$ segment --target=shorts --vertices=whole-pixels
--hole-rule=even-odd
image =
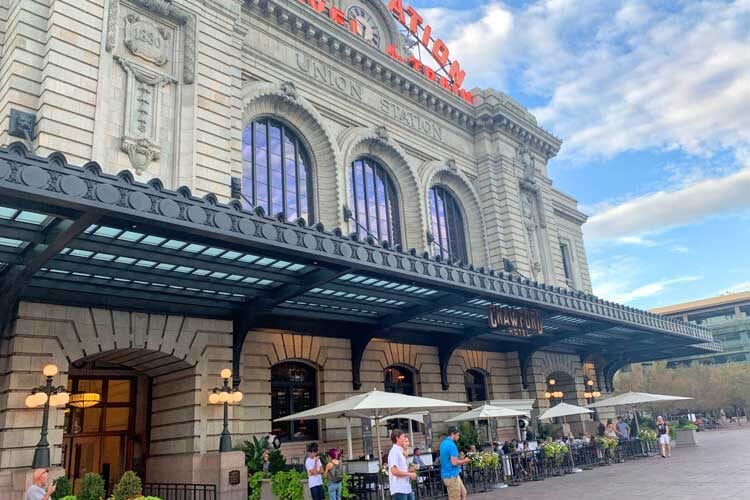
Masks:
[[[664,434],[659,436],[659,443],[665,445],[670,445],[670,438],[668,434]]]
[[[464,485],[460,476],[457,476],[453,478],[444,478],[443,481],[446,487],[448,495],[448,500],[459,500],[467,497],[467,491]]]

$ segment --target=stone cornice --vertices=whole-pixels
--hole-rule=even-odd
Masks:
[[[459,98],[441,90],[436,85],[404,65],[393,60],[387,54],[374,50],[371,46],[352,35],[345,29],[334,24],[325,16],[313,13],[310,9],[296,1],[270,0],[245,0],[245,5],[254,13],[273,23],[280,28],[303,39],[347,65],[382,83],[423,108],[427,109],[471,134],[483,129],[502,130],[519,141],[527,144],[548,159],[556,155],[561,144],[559,140],[538,126],[531,115],[522,117],[506,106],[470,105]],[[491,93],[495,91],[481,91],[480,95],[486,92]]]

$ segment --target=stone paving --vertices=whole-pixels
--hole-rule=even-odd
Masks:
[[[670,459],[664,459],[658,456],[605,467],[598,467],[593,470],[538,482],[531,482],[485,494],[469,496],[471,500],[536,500],[563,499],[586,500],[643,499],[673,500],[698,499],[712,500],[727,499],[750,499],[750,426],[697,433],[698,446],[689,448],[674,448]]]

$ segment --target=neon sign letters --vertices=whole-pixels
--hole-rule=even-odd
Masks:
[[[446,91],[455,95],[468,103],[473,104],[472,95],[462,87],[466,75],[457,60],[450,60],[450,50],[441,38],[433,39],[431,26],[424,23],[423,17],[410,5],[404,8],[401,0],[389,0],[387,8],[396,19],[429,53],[440,67],[436,70],[425,64],[417,57],[412,55],[406,58],[399,55],[395,45],[390,45],[385,52],[393,59],[408,66]],[[328,17],[333,23],[346,28],[356,35],[359,35],[359,24],[355,18],[349,19],[342,10],[332,6],[328,7],[325,0],[298,0],[303,4],[320,14]]]

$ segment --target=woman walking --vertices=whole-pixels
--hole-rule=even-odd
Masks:
[[[661,456],[665,458],[671,457],[671,452],[669,432],[669,426],[664,420],[662,416],[657,417],[657,430],[659,441]]]

